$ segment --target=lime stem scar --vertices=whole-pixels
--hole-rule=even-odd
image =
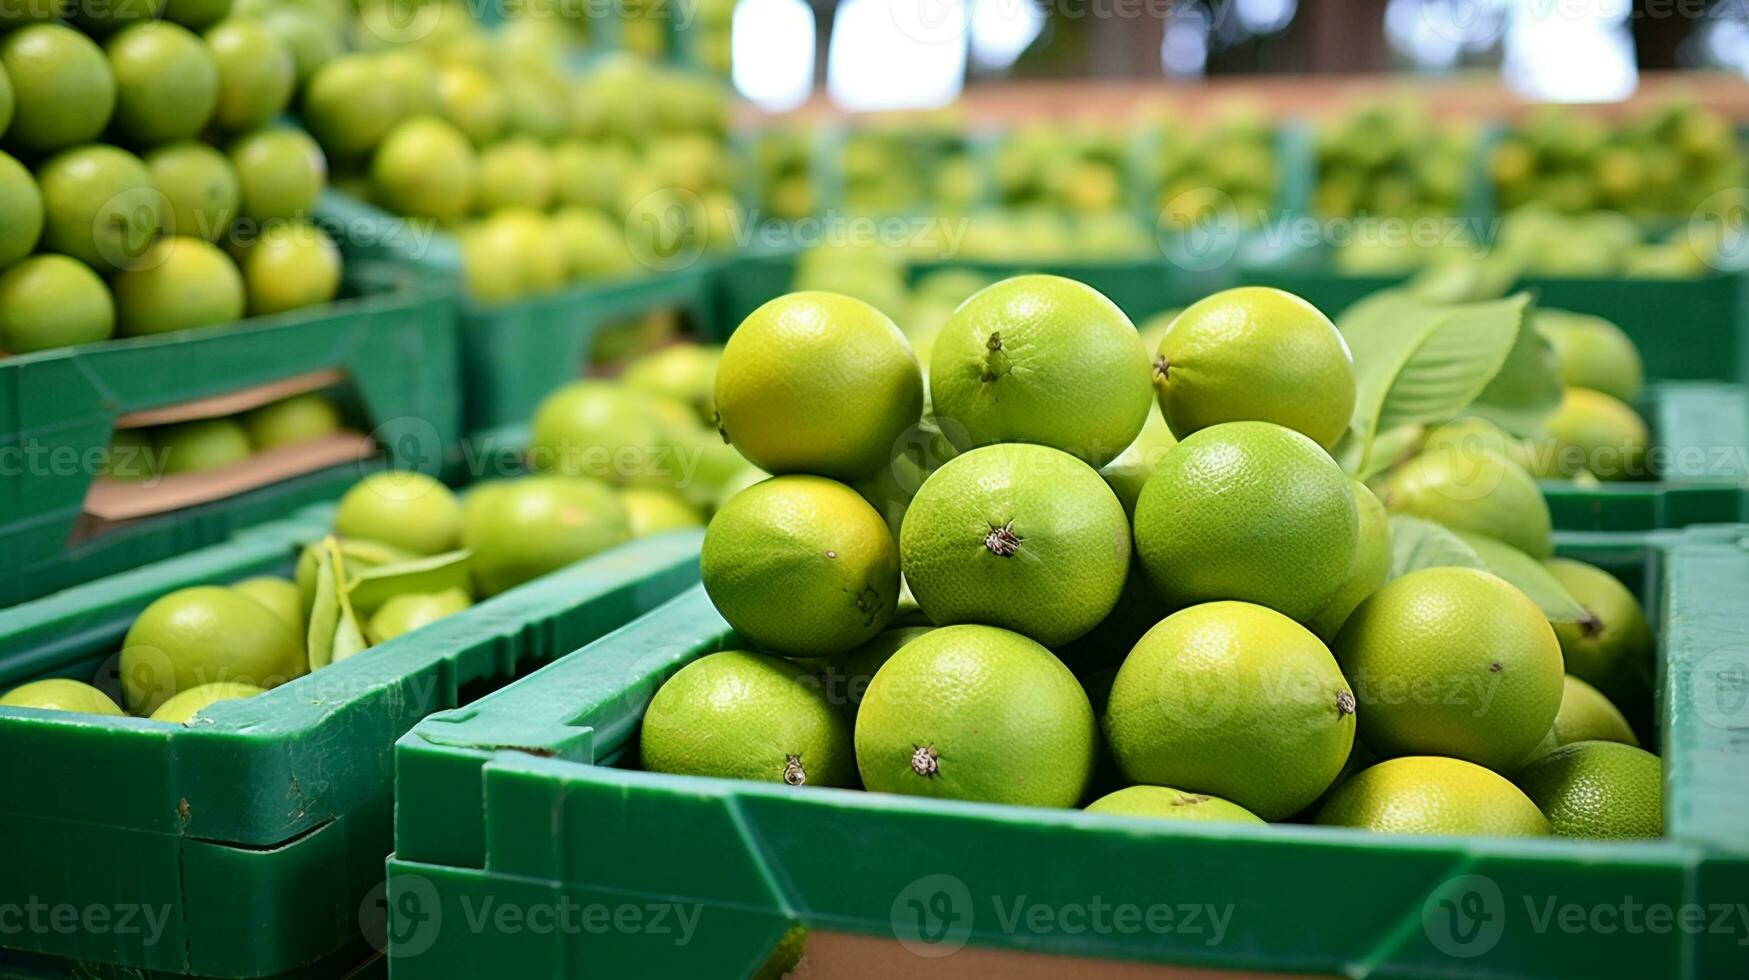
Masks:
[[[790,786],[801,786],[806,784],[806,775],[799,756],[789,754],[783,772],[783,781]]]
[[[1001,526],[993,526],[984,540],[985,547],[992,553],[999,557],[1011,557],[1017,552],[1023,539],[1013,531],[1013,520]]]
[[[1153,371],[1156,381],[1166,381],[1169,371],[1169,363],[1167,358],[1163,355],[1159,355],[1154,359],[1153,366]]]
[[[933,777],[938,771],[938,756],[932,746],[918,746],[911,757],[911,768],[917,775],[925,777]]]

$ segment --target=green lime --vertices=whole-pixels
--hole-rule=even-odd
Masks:
[[[528,460],[535,471],[596,478],[619,484],[638,483],[674,486],[678,479],[665,452],[649,397],[610,381],[586,380],[567,384],[547,396],[536,409],[532,424]]]
[[[288,107],[296,84],[296,64],[290,51],[273,32],[255,20],[238,18],[221,21],[206,31],[204,38],[217,66],[219,79],[219,97],[212,121],[218,128],[233,132],[254,129],[268,122]]]
[[[1646,423],[1632,407],[1604,393],[1569,385],[1565,390],[1560,407],[1544,424],[1549,439],[1532,446],[1532,452],[1538,454],[1538,474],[1550,478],[1572,478],[1588,473],[1602,480],[1644,479],[1648,476],[1645,457],[1650,437]]]
[[[327,303],[335,298],[341,286],[342,264],[340,252],[324,231],[315,225],[304,221],[274,222],[264,228],[258,240],[248,248],[242,266],[247,295],[247,308],[250,316],[263,316]]]
[[[116,84],[103,50],[85,36],[59,23],[36,23],[0,35],[0,66],[9,78],[15,102],[11,124],[5,133],[7,145],[32,154],[43,154],[96,139],[109,121],[116,104]]]
[[[242,425],[230,418],[196,420],[167,426],[156,431],[155,436],[162,462],[162,474],[167,475],[198,473],[235,465],[252,456],[253,448]]]
[[[1085,807],[1085,811],[1124,816],[1178,820],[1265,824],[1263,820],[1243,807],[1213,796],[1152,785],[1134,785],[1104,795]]]
[[[327,166],[322,150],[308,134],[296,129],[271,127],[257,130],[240,137],[230,144],[229,155],[236,169],[240,190],[240,215],[261,224],[309,217],[326,182]]]
[[[297,4],[274,3],[253,14],[286,48],[294,58],[296,85],[301,88],[326,63],[341,56],[345,48],[345,41],[340,21],[316,9]],[[190,0],[166,0],[172,5]],[[220,4],[226,0],[208,0]]]
[[[1563,668],[1559,644],[1540,609],[1522,592],[1490,573],[1468,568],[1438,567],[1416,571],[1387,583],[1353,611],[1332,646],[1359,702],[1360,738],[1381,755],[1437,754],[1463,759],[1500,771],[1513,767],[1535,748],[1553,723],[1561,704]]]
[[[746,638],[780,653],[797,656],[827,656],[851,650],[878,634],[893,617],[898,594],[899,565],[897,548],[882,517],[852,489],[837,482],[814,476],[783,476],[761,482],[733,496],[710,522],[702,547],[701,571],[704,587],[722,616]]]
[[[1132,323],[1114,303],[1090,286],[1057,276],[1025,275],[998,282],[967,299],[942,327],[931,352],[929,382],[934,414],[961,448],[1000,442],[1032,442],[1064,450],[1099,467],[1133,443],[1144,425],[1151,400],[1147,355]]]
[[[1359,527],[1356,551],[1346,576],[1335,594],[1318,614],[1306,622],[1309,629],[1328,643],[1334,638],[1347,618],[1358,605],[1385,583],[1389,575],[1392,555],[1388,515],[1383,506],[1367,487],[1358,481],[1351,481],[1350,487],[1355,501]]]
[[[1123,588],[1130,563],[1130,534],[1121,504],[1095,470],[1072,455],[1043,446],[1014,444],[980,447],[950,460],[923,483],[905,514],[899,548],[904,576],[923,611],[935,624],[982,623],[1016,631],[1052,648],[1090,631],[1112,611]]]
[[[437,69],[421,50],[414,48],[400,47],[386,49],[377,54],[377,69],[382,83],[394,92],[404,118],[417,116],[434,117],[440,112],[441,102]]]
[[[114,334],[115,310],[111,294],[99,277],[82,263],[62,255],[36,255],[0,273],[0,350],[18,354],[109,339]]]
[[[160,226],[161,198],[144,163],[131,153],[109,145],[96,144],[67,150],[45,161],[36,172],[46,214],[41,248],[72,256],[100,271],[134,266],[148,250]]]
[[[1561,746],[1516,772],[1512,778],[1548,818],[1555,836],[1619,840],[1661,837],[1663,832],[1662,790],[1663,774],[1659,758],[1637,747],[1612,741],[1581,741]]]
[[[28,256],[34,249],[43,229],[44,219],[43,200],[31,173],[9,155],[0,152],[0,265],[2,271]]]
[[[1259,603],[1304,622],[1327,605],[1347,577],[1358,543],[1359,521],[1349,479],[1316,442],[1293,430],[1267,422],[1243,421],[1212,426],[1192,434],[1170,451],[1146,482],[1135,509],[1135,548],[1154,588],[1171,609],[1223,598]]]
[[[1384,483],[1379,497],[1388,511],[1424,518],[1458,531],[1466,531],[1493,537],[1533,557],[1544,558],[1552,553],[1551,520],[1547,503],[1533,478],[1524,468],[1504,455],[1473,447],[1430,450],[1398,466]]]
[[[1099,737],[1089,700],[1074,676],[1048,649],[1018,634],[990,626],[964,625],[939,628],[902,646],[873,676],[854,723],[856,760],[865,787],[872,791],[950,799],[1055,807],[1077,806],[1091,780]]]
[[[1104,722],[1106,736],[1120,769],[1131,782],[1187,788],[1231,800],[1267,820],[1280,820],[1306,807],[1331,785],[1349,754],[1355,735],[1355,699],[1328,649],[1308,630],[1274,610],[1244,602],[1211,602],[1173,613],[1144,635],[1120,667],[1110,693]]]
[[[13,688],[0,695],[0,706],[21,707],[102,715],[119,716],[124,713],[106,694],[91,685],[70,679],[52,678],[27,683]]]
[[[703,526],[704,521],[700,514],[681,498],[665,490],[630,486],[620,491],[620,499],[627,513],[631,537],[638,538],[680,529]]]
[[[688,664],[662,685],[646,710],[640,734],[641,765],[648,771],[831,787],[854,787],[857,778],[849,717],[831,705],[807,670],[775,656],[747,651],[727,651],[710,654]]]
[[[222,701],[243,699],[265,693],[265,689],[253,684],[230,681],[220,681],[200,685],[180,691],[166,700],[150,714],[151,720],[175,724],[187,724],[193,721],[197,714],[213,704]]]
[[[6,73],[3,63],[0,63],[0,138],[3,138],[11,123],[15,109],[16,103],[9,77]]]
[[[480,152],[478,164],[478,194],[476,205],[481,212],[489,213],[505,208],[516,207],[544,211],[554,202],[554,172],[551,154],[541,142],[531,137],[517,136],[488,146]]]
[[[164,0],[65,0],[65,18],[90,35],[106,35],[132,25],[155,21],[160,15]]]
[[[105,451],[103,475],[116,479],[131,480],[144,480],[160,475],[157,448],[154,442],[144,431],[137,429],[118,429],[113,434]]]
[[[418,472],[392,470],[374,474],[358,482],[342,496],[335,514],[334,529],[341,537],[374,541],[417,555],[434,555],[456,549],[462,534],[462,507],[452,491],[434,478]]]
[[[366,636],[373,645],[382,643],[469,608],[473,604],[470,596],[462,589],[455,588],[436,593],[403,594],[390,597],[373,613],[365,627]]]
[[[463,531],[463,546],[473,549],[472,574],[481,594],[489,596],[553,572],[625,542],[630,536],[627,513],[610,487],[596,480],[563,476],[536,476],[511,481],[469,511]]]
[[[715,401],[723,433],[748,460],[772,473],[808,473],[842,479],[861,478],[888,464],[900,436],[920,419],[923,401],[922,380],[917,361],[903,335],[888,317],[870,305],[840,294],[801,291],[774,299],[751,313],[731,336],[722,354],[715,381]]]
[[[1177,440],[1171,433],[1159,411],[1152,408],[1141,432],[1132,444],[1098,471],[1123,504],[1127,516],[1133,521],[1135,507],[1148,478],[1171,449],[1177,445]]]
[[[1547,836],[1550,832],[1549,822],[1531,799],[1502,776],[1479,765],[1448,757],[1413,756],[1387,760],[1361,771],[1338,786],[1318,812],[1316,822],[1323,825],[1360,828],[1377,832],[1458,836]]]
[[[142,336],[235,322],[245,315],[245,293],[241,274],[231,258],[212,244],[196,237],[172,236],[159,239],[131,266],[116,275],[112,282],[117,307],[119,331],[125,336]]]
[[[387,134],[375,152],[370,169],[376,200],[399,214],[454,222],[468,215],[474,206],[479,182],[479,161],[469,140],[455,127],[437,118],[417,117],[405,121]]]
[[[398,93],[385,83],[380,64],[373,55],[358,53],[334,58],[316,70],[303,91],[301,119],[330,156],[340,160],[364,157],[379,144],[405,117]]]
[[[1268,287],[1242,287],[1212,294],[1187,308],[1171,322],[1160,343],[1154,365],[1155,383],[1167,422],[1179,439],[1215,424],[1246,420],[1270,421],[1303,433],[1328,450],[1349,426],[1356,396],[1352,357],[1342,336],[1324,313],[1294,294]]]
[[[158,0],[163,19],[193,30],[201,30],[225,18],[232,8],[232,0]]]
[[[164,233],[217,241],[225,232],[238,212],[241,192],[237,173],[229,159],[218,150],[204,143],[189,141],[161,146],[148,153],[143,160],[167,208],[160,208]]]
[[[827,697],[833,704],[843,706],[853,713],[861,703],[875,674],[902,647],[933,630],[934,626],[902,626],[888,629],[845,655],[801,662],[816,671]]]
[[[1537,309],[1532,316],[1535,328],[1551,344],[1565,385],[1599,391],[1627,403],[1635,402],[1641,393],[1644,371],[1640,354],[1635,344],[1617,325],[1599,317],[1553,309]]]
[[[241,418],[256,449],[264,450],[308,442],[338,432],[344,426],[339,410],[329,398],[320,393],[312,392],[281,400],[250,411]]]
[[[1579,678],[1569,675],[1564,678],[1562,703],[1551,730],[1557,745],[1564,745],[1582,741],[1610,741],[1638,747],[1639,741],[1623,714],[1597,689]]]
[[[1553,557],[1544,564],[1587,613],[1579,622],[1553,625],[1564,656],[1566,672],[1596,687],[1613,703],[1632,713],[1647,704],[1653,683],[1655,641],[1642,608],[1632,592],[1614,576],[1597,567],[1571,559]]]
[[[594,209],[561,208],[551,218],[551,230],[566,261],[568,278],[577,281],[599,281],[638,274],[641,268],[626,246],[623,227]],[[708,386],[704,401],[709,402]]]
[[[149,604],[129,629],[120,655],[120,676],[125,705],[133,714],[150,715],[173,695],[200,685],[229,680],[268,689],[304,674],[308,668],[301,638],[275,613],[253,599],[224,587],[198,586],[170,593]]]
[[[296,583],[288,579],[269,576],[261,576],[242,580],[232,585],[233,590],[257,601],[272,611],[296,631],[299,636],[303,636],[306,628],[300,591]]]
[[[106,48],[117,91],[115,128],[131,143],[147,147],[197,137],[212,115],[218,99],[218,68],[209,50],[194,33],[171,23],[149,22],[127,27],[108,40]]]
[[[441,116],[477,146],[488,146],[502,134],[508,118],[508,105],[497,85],[487,73],[475,65],[451,64],[439,68],[438,83]]]

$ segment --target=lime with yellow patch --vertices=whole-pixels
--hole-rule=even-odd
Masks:
[[[1352,355],[1333,323],[1314,306],[1294,294],[1267,287],[1239,287],[1210,295],[1181,311],[1164,331],[1153,362],[1154,383],[1163,413],[1174,434],[1181,439],[1215,424],[1249,420],[1271,422],[1303,433],[1326,449],[1333,447],[1349,425],[1356,397]]]
[[[899,552],[882,516],[850,487],[818,476],[781,476],[753,485],[728,500],[711,520],[701,549],[701,576],[706,591],[724,618],[746,637],[774,651],[793,656],[829,656],[853,649],[881,632],[894,615],[899,589]]]
[[[835,293],[801,291],[774,299],[749,314],[725,345],[717,368],[714,396],[720,432],[752,463],[773,474],[806,473],[848,481],[863,477],[888,464],[900,437],[920,419],[923,403],[922,375],[915,356],[900,329],[883,313],[863,301]]]
[[[642,767],[648,771],[785,783],[792,786],[852,787],[857,779],[852,730],[848,716],[829,702],[807,669],[768,654],[735,650],[709,654],[685,666],[659,688],[643,718],[639,744]]]
[[[1383,833],[1462,836],[1537,837],[1550,835],[1550,822],[1527,795],[1502,776],[1480,765],[1448,757],[1413,756],[1386,760],[1361,771],[1337,787],[1316,814],[1317,824],[1357,828]]]
[[[1499,770],[1509,770],[1533,751],[1555,720],[1562,699],[1563,665],[1559,644],[1542,611],[1524,593],[1491,573],[1469,568],[1439,567],[1416,571],[1387,583],[1357,608],[1337,636],[1332,648],[1359,701],[1359,737],[1381,755],[1445,755]]]
[[[1125,816],[1187,821],[1244,823],[1261,825],[1266,822],[1240,805],[1207,794],[1187,792],[1162,786],[1135,785],[1107,794],[1085,807],[1086,812]]]
[[[1024,636],[990,626],[962,625],[939,628],[902,646],[877,672],[867,690],[855,721],[855,755],[864,785],[868,790],[926,797],[1052,807],[1073,807],[1080,801],[1091,779],[1097,746],[1097,728],[1088,698],[1072,673],[1050,651]]]
[[[1169,615],[1141,638],[1119,669],[1111,689],[1104,719],[1105,734],[1119,768],[1131,782],[1178,787],[1231,800],[1267,820],[1282,819],[1306,807],[1330,786],[1347,759],[1355,736],[1355,698],[1326,646],[1304,627],[1269,608],[1243,602],[1210,602]]]

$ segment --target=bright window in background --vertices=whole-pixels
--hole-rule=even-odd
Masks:
[[[1627,24],[1632,0],[1591,0],[1585,3],[1549,3],[1545,0],[1517,0],[1507,22],[1502,73],[1509,86],[1527,98],[1560,102],[1602,102],[1623,100],[1634,92],[1638,82],[1634,44]]]
[[[1037,0],[971,0],[970,41],[971,66],[980,71],[994,72],[1008,69],[1031,45],[1043,30],[1045,18]]]
[[[742,0],[735,8],[731,25],[732,79],[735,89],[750,102],[769,111],[783,111],[796,107],[807,99],[812,89],[815,66],[815,16],[805,0]]]
[[[963,89],[968,58],[968,18],[964,0],[845,0],[837,10],[828,50],[827,87],[832,101],[852,111],[936,108],[952,103]]]
[[[1212,22],[1209,12],[1199,0],[1174,4],[1165,19],[1161,49],[1161,67],[1167,76],[1181,78],[1202,76],[1206,71]]]

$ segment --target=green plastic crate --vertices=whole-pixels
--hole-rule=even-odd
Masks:
[[[1597,315],[1618,324],[1639,346],[1648,378],[1670,380],[1701,379],[1749,382],[1749,275],[1721,271],[1693,279],[1554,278],[1527,275],[1515,287],[1535,293],[1539,307]],[[1300,295],[1333,318],[1360,299],[1375,292],[1401,285],[1407,276],[1343,276],[1330,267],[1328,249],[1316,249],[1280,263],[1261,261],[1242,263],[1238,277],[1246,284],[1275,286]]]
[[[0,452],[9,455],[0,484],[0,553],[8,558],[0,575],[0,607],[225,539],[234,530],[336,496],[361,475],[357,463],[335,467],[220,501],[144,519],[76,543],[75,530],[102,451],[124,414],[175,405],[320,371],[339,370],[388,457],[403,466],[430,466],[460,435],[455,323],[450,294],[381,264],[359,263],[348,266],[348,297],[326,306],[169,335],[98,343],[0,359]]]
[[[1568,481],[1540,481],[1555,527],[1564,530],[1637,531],[1749,519],[1749,389],[1740,384],[1689,381],[1650,384],[1638,407],[1648,422],[1655,452],[1663,458],[1655,480],[1610,482],[1587,487]]]
[[[249,700],[215,705],[194,726],[0,707],[0,899],[0,908],[148,909],[162,921],[159,930],[0,928],[0,975],[34,971],[125,976],[141,971],[216,977],[331,976],[372,952],[363,937],[392,839],[392,744],[425,714],[465,703],[527,668],[588,643],[697,582],[700,534],[696,530],[636,541],[490,599],[472,608]],[[327,532],[333,507],[321,506],[242,534],[231,541],[0,612],[0,690],[42,676],[99,677],[110,666],[130,623],[151,600],[176,589],[290,571],[302,544]]]
[[[790,924],[895,938],[923,957],[947,956],[963,945],[1233,969],[1392,977],[1741,976],[1749,969],[1749,937],[1736,917],[1729,933],[1565,931],[1566,909],[1619,908],[1625,899],[1665,909],[1738,910],[1749,891],[1749,828],[1740,815],[1749,787],[1749,758],[1740,747],[1749,670],[1749,527],[1719,526],[1637,536],[1563,535],[1561,551],[1609,565],[1645,597],[1661,643],[1660,727],[1666,774],[1666,838],[1632,843],[1392,836],[1321,827],[1191,824],[640,772],[617,766],[635,759],[639,719],[663,679],[694,658],[738,643],[699,588],[613,634],[466,708],[429,717],[396,745],[396,852],[389,862],[390,970],[396,980],[507,973],[530,978],[617,976],[750,976]],[[1116,928],[1117,907],[1173,918],[1174,929]],[[1086,927],[1095,906],[1106,909],[1107,930]]]
[[[648,313],[675,309],[696,323],[707,319],[716,259],[701,255],[675,255],[671,268],[645,276],[570,287],[556,293],[506,303],[483,304],[463,296],[459,301],[460,372],[466,433],[527,420],[546,393],[582,375],[588,365],[595,335],[601,328]],[[458,243],[446,233],[426,229],[331,189],[323,194],[317,209],[321,218],[352,230],[341,242],[346,255],[394,263],[430,279],[454,282],[461,277],[462,259]]]

